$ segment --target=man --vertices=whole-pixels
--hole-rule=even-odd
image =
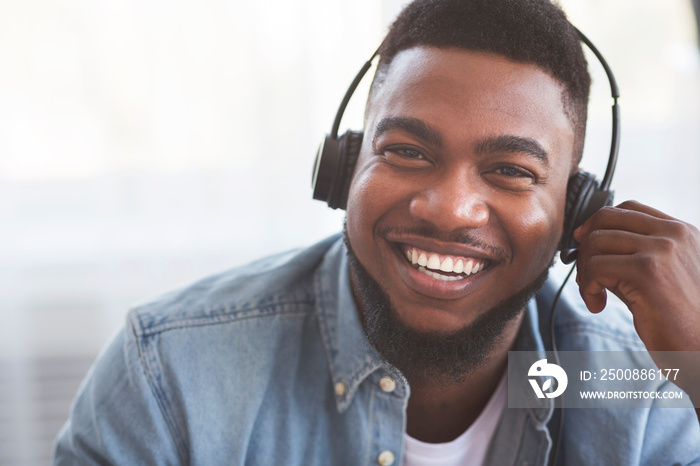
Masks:
[[[506,359],[508,350],[544,350],[541,322],[547,319],[556,284],[545,283],[563,228],[567,182],[576,171],[583,147],[589,79],[578,39],[561,12],[546,0],[418,0],[403,10],[381,47],[379,68],[370,92],[361,149],[347,197],[347,217],[343,238],[333,237],[306,250],[277,256],[203,281],[131,310],[127,326],[92,368],[57,443],[56,464],[465,464],[546,464],[553,448],[552,403],[542,409],[506,408]],[[628,202],[600,211],[575,232],[580,244],[577,279],[583,303],[568,291],[554,331],[563,350],[700,350],[700,236],[695,228],[639,203]],[[700,430],[693,410],[625,410],[572,409],[564,419],[558,464],[684,464],[700,461]],[[589,314],[605,307],[606,288],[621,297],[632,316],[610,309],[601,317]],[[677,383],[697,398],[687,377]]]

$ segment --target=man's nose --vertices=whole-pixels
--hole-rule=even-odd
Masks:
[[[485,200],[482,183],[477,179],[478,175],[469,176],[463,173],[452,172],[433,180],[434,182],[414,194],[409,205],[410,214],[415,218],[429,222],[442,231],[452,231],[463,228],[477,228],[485,226],[489,219],[489,208]]]

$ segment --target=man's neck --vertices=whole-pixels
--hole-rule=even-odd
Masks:
[[[428,443],[443,443],[453,440],[466,431],[479,416],[495,391],[505,372],[507,364],[507,353],[515,341],[522,319],[522,315],[504,330],[503,338],[496,344],[486,364],[467,375],[464,381],[442,389],[438,381],[431,379],[410,379],[411,393],[407,409],[407,433],[412,437]]]

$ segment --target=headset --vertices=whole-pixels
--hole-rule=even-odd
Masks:
[[[610,188],[617,161],[620,141],[619,125],[620,113],[618,102],[619,92],[617,84],[611,69],[602,55],[587,37],[574,27],[580,39],[595,55],[603,67],[609,81],[613,100],[612,113],[612,141],[606,171],[600,185],[593,174],[580,170],[569,179],[567,189],[564,225],[559,245],[560,258],[566,265],[576,261],[578,244],[573,235],[574,231],[596,212],[603,207],[612,205],[614,193]],[[360,150],[363,137],[363,132],[349,130],[338,138],[338,133],[341,120],[348,103],[360,82],[369,69],[379,50],[378,48],[354,78],[339,107],[330,133],[326,136],[317,153],[312,176],[313,199],[324,201],[333,209],[345,209],[351,180]]]

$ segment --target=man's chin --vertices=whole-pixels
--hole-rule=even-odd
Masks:
[[[464,308],[457,312],[441,307],[436,307],[434,303],[423,306],[418,302],[412,302],[407,305],[403,305],[390,300],[389,310],[399,324],[413,332],[417,335],[440,335],[447,337],[457,334],[472,325],[477,317],[465,324]],[[485,311],[473,311],[474,316],[481,315]],[[352,270],[354,279],[358,282],[356,270]],[[382,289],[380,285],[376,284]]]
[[[399,370],[409,380],[428,378],[436,380],[445,387],[463,381],[467,375],[485,364],[494,348],[502,339],[506,330],[517,323],[532,296],[543,286],[547,278],[549,267],[545,269],[531,284],[482,313],[471,323],[465,326],[458,323],[455,315],[434,307],[426,312],[407,312],[405,317],[397,310],[390,298],[359,261],[353,251],[346,230],[344,236],[353,282],[354,294],[368,342],[384,357],[387,362]],[[420,316],[413,321],[410,316]]]

